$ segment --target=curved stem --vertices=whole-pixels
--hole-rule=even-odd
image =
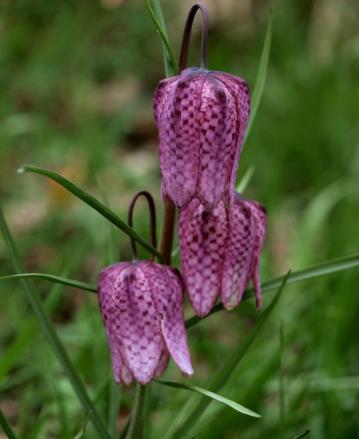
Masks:
[[[180,55],[179,62],[179,70],[180,72],[185,69],[187,65],[189,45],[193,23],[196,14],[199,9],[202,14],[202,28],[201,51],[201,68],[207,69],[207,52],[208,32],[209,22],[207,6],[204,3],[200,2],[193,5],[190,10],[188,14],[184,30]]]
[[[145,403],[145,399],[147,387],[137,383],[136,386],[136,390],[134,406],[131,414],[131,418],[129,428],[125,439],[141,439],[143,436],[144,407]]]
[[[151,194],[147,191],[140,191],[135,194],[132,199],[129,205],[128,214],[128,224],[132,229],[133,225],[133,214],[134,208],[138,198],[142,196],[146,198],[148,204],[150,215],[150,235],[151,243],[154,248],[157,248],[156,220],[156,212],[154,200]],[[133,258],[136,259],[137,257],[137,252],[136,243],[132,236],[130,236],[130,241],[132,250]],[[153,260],[153,256],[151,255],[151,256]]]

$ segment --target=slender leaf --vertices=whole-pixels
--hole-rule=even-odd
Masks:
[[[109,439],[110,437],[89,397],[83,383],[77,373],[65,349],[54,328],[45,311],[35,288],[26,280],[22,278],[21,282],[27,298],[33,310],[39,321],[41,328],[49,343],[56,357],[66,373],[73,388],[86,413],[90,413],[91,420],[98,433],[101,438]],[[7,225],[1,209],[0,210],[0,230],[2,234],[12,262],[15,271],[20,273],[25,271],[21,260],[19,256],[14,242]]]
[[[39,328],[35,317],[31,316],[30,318],[23,319],[16,327],[16,336],[12,342],[2,354],[0,360],[0,383],[7,372],[15,366],[25,350],[27,349],[33,344]],[[61,292],[63,285],[59,284],[55,284],[51,289],[44,302],[44,307],[49,316],[55,311],[55,310],[62,297]],[[67,269],[63,271],[66,275]]]
[[[207,398],[214,400],[226,405],[231,408],[243,414],[258,418],[262,416],[253,411],[234,401],[217,394],[211,391],[202,388],[197,386],[193,386],[177,382],[158,380],[154,380],[157,382],[166,386],[188,390],[202,395]]]
[[[5,434],[7,435],[8,439],[16,439],[16,436],[11,427],[9,423],[0,408],[0,425],[2,428]]]
[[[0,281],[12,280],[21,279],[31,278],[44,280],[69,286],[83,290],[92,292],[96,293],[97,289],[96,285],[83,282],[59,276],[43,273],[18,273],[20,274],[10,275],[0,277]]]
[[[283,322],[281,322],[279,334],[279,438],[284,439],[285,437],[285,403],[284,382],[283,356],[284,348],[284,333]]]
[[[216,393],[226,384],[236,368],[237,368],[244,356],[252,345],[263,326],[266,322],[274,309],[285,287],[290,276],[290,272],[283,278],[283,279],[276,295],[270,304],[260,316],[254,328],[251,332],[231,355],[216,375],[208,387],[208,390]],[[175,422],[169,432],[174,431],[173,437],[178,438],[182,438],[192,430],[210,403],[212,401],[202,395],[197,404],[191,410],[187,411],[183,422],[178,426]]]
[[[250,166],[247,170],[246,172],[237,185],[236,190],[237,192],[241,193],[245,192],[246,189],[249,183],[252,178],[255,169],[254,166]]]
[[[60,175],[50,170],[30,165],[26,165],[18,169],[19,173],[31,172],[45,176],[53,180],[77,197],[83,201],[94,209],[129,236],[130,236],[147,250],[161,259],[160,253],[146,240],[139,235],[111,210],[102,203],[67,179]]]
[[[172,76],[177,73],[178,69],[168,37],[165,23],[160,2],[160,0],[152,0],[152,5],[150,0],[145,0],[146,6],[149,14],[161,38],[162,47],[165,69],[166,77]]]
[[[355,254],[350,256],[341,258],[331,261],[327,261],[321,264],[301,270],[292,273],[287,283],[290,284],[297,283],[302,281],[311,279],[345,270],[359,266],[359,254]],[[201,318],[194,316],[186,321],[186,328],[189,328],[195,325],[200,321],[219,311],[223,310],[223,306],[218,303],[207,316]],[[262,285],[262,290],[263,292],[277,289],[281,284],[285,276],[281,276],[269,281],[264,282]],[[246,292],[242,300],[251,299],[254,289],[250,287]]]
[[[135,399],[131,415],[128,430],[126,434],[126,439],[142,439],[143,435],[144,419],[144,409],[146,396],[146,392],[149,386],[142,385],[137,382],[136,387]]]
[[[252,96],[251,103],[251,110],[247,128],[246,133],[244,139],[245,144],[252,128],[256,115],[262,96],[266,80],[269,60],[271,44],[272,36],[272,16],[270,15],[267,26],[267,28],[264,42],[261,55],[258,71],[256,82]]]
[[[111,378],[109,384],[109,386],[108,425],[109,434],[114,438],[116,437],[117,425],[121,402],[122,388]],[[106,229],[107,235],[106,244],[104,262],[106,266],[114,263],[120,259],[118,252],[118,247],[116,237],[114,234],[114,229],[106,224]],[[110,208],[106,191],[97,178],[97,183],[101,191],[102,200],[105,205]]]
[[[310,430],[309,429],[304,432],[294,437],[294,439],[301,439],[309,435],[310,434]]]
[[[81,430],[75,435],[74,439],[81,439],[85,438],[86,428],[87,430],[88,423],[90,419],[91,412],[89,413],[88,413],[83,423]]]

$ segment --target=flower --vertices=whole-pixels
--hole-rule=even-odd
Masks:
[[[176,272],[169,267],[149,261],[134,261],[118,263],[105,268],[100,272],[98,282],[99,300],[100,308],[110,348],[114,375],[116,382],[130,384],[133,378],[144,385],[150,381],[156,376],[160,376],[166,368],[170,354],[184,374],[192,376],[193,372],[187,341],[183,317],[183,289],[181,281]]]
[[[189,297],[195,311],[200,317],[208,314],[220,295],[223,306],[227,309],[232,309],[240,303],[249,280],[253,280],[256,293],[256,301],[258,309],[262,302],[259,275],[259,259],[265,237],[266,219],[266,214],[264,209],[259,203],[245,199],[239,194],[235,192],[233,204],[229,207],[222,201],[213,209],[208,209],[196,199],[191,201],[189,205],[181,209],[179,220],[179,234],[182,272]]]
[[[231,200],[234,189],[237,167],[249,113],[250,98],[246,80],[224,72],[211,71],[201,68],[187,68],[182,71],[180,75],[162,80],[155,91],[153,106],[155,118],[159,132],[159,148],[161,172],[163,177],[163,193],[169,196],[177,207],[185,207],[195,196],[206,209],[214,206],[221,200],[227,202]]]

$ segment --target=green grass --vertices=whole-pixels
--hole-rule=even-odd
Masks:
[[[155,31],[143,1],[129,1],[111,10],[104,2],[56,2],[30,1],[4,1],[0,6],[0,202],[28,272],[52,274],[93,285],[101,267],[119,258],[130,258],[128,238],[84,204],[60,191],[45,178],[16,174],[16,169],[26,163],[54,170],[105,203],[117,217],[124,218],[132,192],[143,189],[151,190],[160,209],[159,176],[156,133],[150,104],[155,84],[164,77],[160,37]],[[354,28],[359,13],[349,1],[345,14],[332,1],[330,13],[339,18],[338,26],[324,21],[328,11],[314,9],[314,1],[303,2],[276,0],[253,6],[250,14],[238,6],[226,12],[226,7],[210,15],[209,66],[245,77],[254,90],[270,9],[273,17],[271,55],[261,102],[240,161],[239,178],[255,167],[244,194],[265,204],[269,214],[268,234],[262,265],[262,280],[276,278],[291,269],[295,272],[326,261],[357,254],[358,178],[359,170],[357,108],[359,98],[357,52],[358,43]],[[299,437],[309,430],[308,438],[351,439],[359,436],[359,350],[357,339],[358,293],[358,269],[354,268],[289,285],[249,350],[218,393],[262,415],[258,419],[245,416],[219,403],[211,403],[198,419],[189,438],[278,438],[282,431],[287,439]],[[97,433],[52,352],[28,304],[19,281],[0,282],[0,410],[18,438],[76,437],[97,438]],[[111,434],[124,428],[133,403],[134,389],[113,387],[108,352],[96,296],[73,288],[33,279],[41,302],[100,416]],[[162,379],[207,389],[215,374],[239,345],[244,346],[259,319],[250,299],[235,312],[219,312],[188,331],[196,374],[190,381],[183,379],[172,363]],[[153,384],[147,402],[147,430],[149,438],[163,437],[190,397],[187,391]],[[185,15],[180,2],[163,2],[169,40],[177,55],[180,43],[178,37]],[[0,277],[14,273],[6,247],[0,237]],[[138,205],[134,230],[147,239],[147,217]],[[199,36],[195,31],[191,56],[197,60]],[[284,329],[284,343],[278,343],[281,324]],[[264,295],[265,307],[272,299],[272,292]],[[142,258],[149,253],[137,247]],[[193,316],[188,306],[186,316]]]

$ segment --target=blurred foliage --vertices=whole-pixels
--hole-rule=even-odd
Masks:
[[[53,168],[105,201],[124,218],[131,193],[144,188],[153,192],[160,207],[157,136],[150,103],[156,83],[164,76],[160,42],[141,0],[66,0],[58,3],[41,0],[2,0],[0,7],[0,200],[29,270],[68,275],[80,280],[95,282],[98,270],[116,257],[129,258],[128,240],[85,206],[40,176],[15,174],[16,168],[26,163]],[[359,96],[359,41],[357,31],[359,13],[355,0],[206,0],[210,10],[209,68],[224,70],[245,77],[253,89],[269,11],[274,15],[273,43],[267,81],[257,118],[241,158],[239,177],[252,165],[256,169],[247,190],[248,196],[263,202],[269,210],[268,236],[263,263],[263,279],[358,251],[358,226],[359,126],[357,120]],[[263,414],[260,420],[245,417],[213,402],[198,424],[196,438],[278,438],[281,431],[279,386],[280,370],[284,381],[285,438],[292,438],[308,429],[314,439],[353,439],[359,436],[359,349],[357,341],[357,317],[359,309],[357,269],[287,288],[270,322],[221,394]],[[21,438],[72,438],[82,429],[86,416],[43,338],[25,300],[20,285],[8,282],[0,284],[0,407]],[[107,347],[95,296],[38,282],[38,287],[60,335],[104,419],[108,418],[111,374]],[[246,337],[257,318],[252,300],[233,313],[219,313],[189,331],[196,374],[193,382],[203,387],[224,358]],[[182,390],[170,390],[152,384],[149,405],[151,438],[161,437],[190,395]],[[189,1],[172,2],[162,1],[171,43],[178,54],[181,31]],[[121,388],[121,407],[117,425],[123,427],[132,404],[133,389]],[[12,273],[8,257],[0,240],[0,275]],[[135,228],[146,237],[147,219],[139,205]],[[199,60],[199,32],[193,38],[192,62]],[[281,369],[279,363],[281,321],[285,330]],[[181,378],[172,364],[165,377]],[[89,424],[84,437],[97,437]]]

